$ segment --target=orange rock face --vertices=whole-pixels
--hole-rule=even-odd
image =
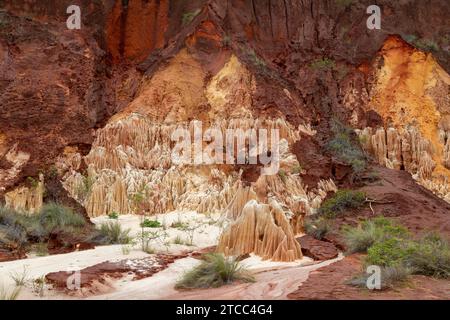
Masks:
[[[444,198],[450,200],[450,171],[449,134],[448,123],[450,115],[450,77],[436,61],[431,54],[417,50],[397,37],[390,37],[386,41],[373,65],[372,70],[375,80],[369,96],[369,102],[363,107],[367,111],[371,110],[379,114],[383,120],[385,127],[367,128],[360,132],[362,144],[370,153],[374,154],[379,163],[393,169],[403,169],[415,174],[418,180]]]
[[[106,32],[106,37],[108,49],[112,56],[114,61],[117,62],[122,58],[129,61],[136,62],[140,62],[144,59],[155,49],[163,47],[165,43],[164,34],[168,28],[169,0],[153,0],[149,1],[139,0],[130,0],[127,6],[124,6],[121,1],[116,1],[114,6],[107,19]]]

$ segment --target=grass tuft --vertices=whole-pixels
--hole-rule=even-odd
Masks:
[[[95,241],[104,244],[127,244],[131,242],[131,238],[129,235],[131,229],[122,229],[121,225],[117,222],[106,222],[101,224],[100,229],[99,228],[96,237]]]
[[[144,219],[144,220],[140,225],[141,227],[150,228],[157,228],[161,227],[161,223],[159,221],[155,220]]]
[[[203,255],[203,260],[200,265],[197,266],[183,275],[182,279],[177,282],[176,288],[183,288],[187,289],[196,288],[202,288],[219,287],[237,280],[248,282],[255,282],[254,278],[246,269],[239,265],[239,263],[236,259],[225,257],[222,254],[214,253]]]

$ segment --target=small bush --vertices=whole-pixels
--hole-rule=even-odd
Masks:
[[[336,65],[334,60],[327,58],[324,58],[316,60],[310,64],[311,68],[315,70],[321,70],[319,71],[334,69]]]
[[[423,38],[419,38],[415,35],[411,34],[407,34],[402,36],[403,39],[410,44],[423,51],[429,51],[436,52],[440,50],[439,46],[434,40],[430,39]]]
[[[74,213],[71,209],[52,203],[43,206],[39,212],[35,214],[28,215],[16,212],[8,208],[0,207],[0,241],[12,248],[20,250],[30,242],[32,243],[36,242],[41,243],[46,242],[52,234],[63,233],[73,234],[82,233],[87,223],[82,216]]]
[[[18,225],[0,225],[0,244],[3,244],[3,246],[13,249],[17,249],[19,250],[23,248],[27,243],[27,237],[26,230],[22,226]]]
[[[71,209],[54,203],[50,203],[43,206],[39,212],[38,218],[41,225],[50,233],[67,229],[70,233],[73,229],[82,228],[86,225],[86,221],[81,215],[74,213]]]
[[[389,238],[373,244],[367,251],[367,256],[365,261],[367,265],[390,266],[398,266],[402,264],[409,253],[409,249],[407,243],[403,239],[395,238]]]
[[[410,244],[408,250],[408,254],[405,259],[405,264],[414,269],[414,273],[439,278],[450,278],[450,244],[440,236],[436,234],[430,234],[419,240]]]
[[[292,174],[301,174],[303,170],[303,167],[301,165],[297,165],[293,167],[291,171]]]
[[[409,236],[408,230],[402,226],[396,224],[392,221],[383,217],[378,217],[371,220],[364,221],[363,223],[356,227],[343,227],[343,233],[347,248],[347,253],[349,254],[359,252],[365,252],[373,245],[378,242],[391,238],[407,239]]]
[[[336,3],[338,6],[345,7],[345,8],[349,6],[353,3],[353,0],[336,0]]]
[[[340,121],[334,120],[331,127],[333,134],[333,138],[327,143],[326,148],[332,153],[341,161],[351,166],[353,171],[356,176],[358,176],[365,170],[367,165],[367,161],[366,157],[359,144],[359,141],[354,133],[353,129],[345,126]]]
[[[222,254],[215,253],[211,254],[206,254],[203,256],[203,260],[200,265],[185,273],[180,281],[177,281],[176,288],[202,288],[219,287],[237,280],[240,280],[246,282],[253,282],[254,278],[244,268],[240,266],[238,261],[232,258],[225,258]]]
[[[330,232],[331,228],[331,223],[328,219],[320,218],[316,220],[309,220],[305,221],[305,226],[304,226],[306,234],[307,234],[313,237],[318,240],[321,240]]]
[[[188,24],[193,21],[193,20],[201,11],[202,10],[198,9],[192,12],[188,12],[183,14],[182,19],[182,25],[184,26]]]
[[[344,236],[350,253],[355,252],[363,252],[367,249],[367,255],[364,262],[366,266],[371,265],[376,265],[382,267],[382,281],[385,288],[392,287],[394,284],[405,280],[409,274],[418,274],[446,279],[450,278],[450,246],[448,241],[442,238],[439,234],[433,233],[425,236],[418,240],[413,240],[411,235],[405,227],[394,223],[388,219],[383,217],[380,217],[364,222],[356,228],[348,227],[344,229]],[[367,279],[366,274],[353,279],[348,283],[352,285],[365,286],[364,278]]]
[[[95,182],[95,178],[91,176],[87,175],[88,176],[82,176],[82,183],[79,185],[78,186],[76,191],[77,195],[83,198],[87,197],[90,193]]]
[[[116,212],[114,211],[108,214],[108,218],[111,219],[117,220],[119,218],[119,214]]]
[[[284,184],[286,182],[287,176],[286,172],[282,169],[281,168],[278,172],[278,175]]]
[[[100,228],[96,236],[96,241],[103,244],[127,244],[131,242],[131,239],[129,235],[130,229],[123,230],[121,226],[118,222],[107,222],[101,224]]]
[[[329,218],[333,218],[338,214],[345,212],[346,210],[359,208],[363,206],[365,202],[366,196],[363,192],[343,189],[337,191],[335,195],[331,198],[323,202],[318,212],[319,214]]]
[[[155,220],[144,219],[144,220],[140,225],[141,227],[152,228],[157,228],[161,227],[161,223],[159,221]]]

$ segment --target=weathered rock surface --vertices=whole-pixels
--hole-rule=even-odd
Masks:
[[[315,260],[327,260],[335,258],[338,256],[338,251],[336,247],[332,243],[315,239],[313,236],[305,235],[298,238],[297,239],[301,247],[303,255],[311,258]]]
[[[254,200],[250,200],[244,207],[240,215],[222,234],[217,247],[217,251],[227,255],[238,256],[253,253],[261,257],[265,260],[269,259],[275,261],[293,261],[302,258],[301,249],[299,243],[295,240],[294,233],[281,207],[274,200],[269,204],[260,204]]]

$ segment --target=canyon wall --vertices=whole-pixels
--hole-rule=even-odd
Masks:
[[[315,212],[327,195],[350,183],[346,172],[350,171],[327,150],[326,145],[333,134],[331,128],[332,118],[338,118],[355,128],[365,151],[378,163],[392,169],[409,171],[418,182],[450,202],[449,170],[450,166],[449,19],[450,9],[446,0],[415,1],[377,1],[382,9],[382,30],[368,30],[366,26],[368,0],[347,2],[331,0],[240,1],[198,0],[59,1],[54,4],[37,0],[1,1],[0,9],[0,200],[10,207],[34,213],[46,199],[73,198],[90,217],[113,213],[157,214],[172,211],[220,212],[231,222],[220,240],[219,251],[231,254],[257,253],[268,259],[292,261],[301,257],[298,244],[292,238],[302,231],[303,217]],[[256,129],[277,129],[280,133],[280,169],[276,175],[260,175],[261,165],[238,164],[180,165],[172,160],[172,132],[181,127],[194,134],[195,119],[203,122],[204,130],[215,127],[223,134],[227,128]],[[68,31],[65,22],[68,15],[65,10],[69,4],[79,4],[82,12],[82,29]],[[245,246],[238,239],[249,239]]]

